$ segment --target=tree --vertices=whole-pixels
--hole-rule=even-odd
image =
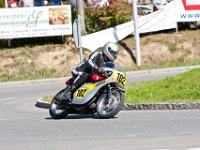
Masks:
[[[4,0],[0,0],[0,8],[4,8],[5,7],[4,4]]]

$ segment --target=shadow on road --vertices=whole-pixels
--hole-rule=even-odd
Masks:
[[[100,118],[96,115],[88,114],[71,114],[67,116],[63,119],[69,119],[67,120],[72,119],[70,120],[79,119],[90,119],[88,118],[93,119],[102,119]],[[56,120],[54,119],[50,117],[44,119],[49,120]],[[114,118],[109,118],[111,119],[115,119],[118,117],[112,117]]]

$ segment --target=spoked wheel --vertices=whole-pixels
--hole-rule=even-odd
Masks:
[[[109,101],[107,98],[107,93],[104,93],[99,99],[97,106],[97,114],[98,114],[100,118],[107,119],[113,117],[121,110],[124,103],[124,99],[125,99],[124,93],[118,90],[114,90],[116,91],[111,91]]]
[[[62,104],[61,102],[61,98],[65,90],[64,88],[63,90],[62,90],[56,94],[52,101],[50,105],[49,112],[52,118],[55,119],[61,119],[65,118],[68,114],[68,108],[67,106]]]

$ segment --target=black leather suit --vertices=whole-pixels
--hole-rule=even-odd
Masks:
[[[76,67],[72,70],[72,76],[74,80],[73,84],[72,85],[71,89],[73,92],[79,88],[88,78],[91,74],[99,72],[99,67],[105,62],[109,60],[107,60],[108,58],[101,52],[103,51],[97,51],[93,53],[89,56],[88,60],[85,60],[82,62]]]

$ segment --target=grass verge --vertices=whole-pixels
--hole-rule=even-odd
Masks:
[[[126,103],[142,104],[149,103],[174,103],[195,102],[200,102],[200,68],[196,69],[194,69],[185,73],[172,77],[168,77],[164,79],[160,80],[143,82],[139,83],[129,84],[127,84],[126,89]],[[44,101],[49,102],[52,100],[53,96],[45,96],[43,99]]]
[[[173,61],[168,62],[161,64],[158,66],[143,66],[137,67],[133,70],[144,70],[155,69],[170,68],[189,66],[196,66],[200,65],[200,60],[196,60],[184,61],[180,61],[176,60],[178,61],[173,60]],[[134,69],[126,69],[126,71],[131,71]]]
[[[6,74],[0,74],[0,82],[18,81],[33,80],[39,79],[52,78],[57,78],[65,76],[69,76],[69,72],[67,75],[67,73],[62,76],[57,75],[54,69],[48,69],[44,68],[39,70],[30,71],[25,69],[25,68],[21,67],[23,68],[20,68],[20,74],[18,76],[14,75],[10,74],[12,75]]]
[[[49,95],[50,96],[44,96],[42,99],[42,101],[49,102],[50,104],[51,100],[52,102],[53,96]]]
[[[129,103],[134,103],[138,104],[143,103],[168,103],[189,102],[196,102],[200,101],[200,69],[198,68],[199,69],[194,69],[185,73],[177,75],[178,76],[172,77],[168,77],[164,79],[160,80],[143,82],[139,83],[131,84],[127,85],[126,90],[126,102]]]

